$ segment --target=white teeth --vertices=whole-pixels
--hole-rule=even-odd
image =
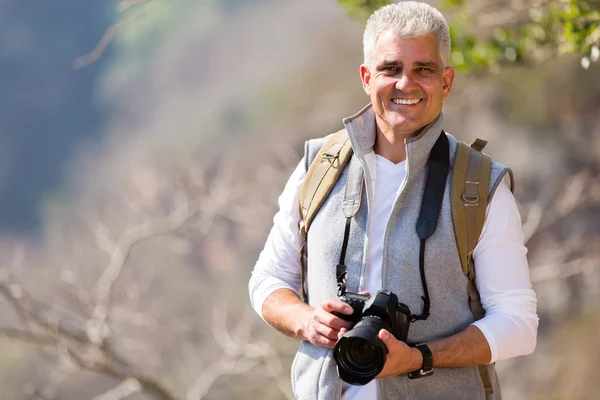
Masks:
[[[392,101],[396,104],[409,105],[413,105],[418,103],[422,100],[420,99],[412,99],[408,100],[400,99],[392,99]]]

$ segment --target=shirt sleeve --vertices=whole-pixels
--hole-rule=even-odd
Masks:
[[[298,230],[298,223],[300,219],[299,204],[300,192],[306,173],[303,158],[290,177],[283,191],[278,200],[279,210],[275,215],[273,221],[274,223],[264,247],[254,268],[249,283],[249,290],[252,307],[262,318],[262,310],[264,302],[271,293],[282,288],[288,288],[299,293],[301,281],[300,250],[304,242]]]
[[[515,200],[506,183],[502,182],[497,189],[488,207],[485,223],[478,243],[474,251],[474,262],[476,274],[476,285],[480,293],[482,305],[486,312],[485,318],[472,323],[480,329],[488,341],[491,351],[491,362],[497,361],[531,353],[536,347],[538,321],[536,293],[532,289],[521,221]]]

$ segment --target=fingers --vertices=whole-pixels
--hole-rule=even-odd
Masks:
[[[343,328],[351,329],[352,323],[344,320],[332,314],[334,311],[342,314],[351,315],[353,311],[349,305],[337,299],[326,299],[317,310],[317,314],[321,323],[336,330]]]
[[[321,334],[315,329],[313,330],[312,330],[307,339],[314,345],[323,347],[332,348],[334,347],[337,340],[333,340]]]
[[[375,378],[377,379],[388,376],[392,375],[394,374],[390,372],[393,368],[393,360],[390,359],[393,353],[396,344],[393,342],[396,341],[394,336],[390,334],[387,330],[381,329],[378,334],[379,339],[383,341],[386,347],[388,355],[388,358],[385,364],[383,369]]]
[[[405,343],[395,338],[391,333],[383,329],[379,331],[378,336],[384,343],[388,351],[386,362],[383,369],[376,378],[379,378],[389,376],[395,376],[405,374],[416,369],[417,362],[415,360],[414,350],[419,354],[415,357],[419,357],[420,353],[417,349],[412,349]],[[420,363],[422,364],[422,359]]]
[[[340,330],[346,332],[353,326],[352,322],[346,321],[332,314],[334,312],[345,314],[352,314],[353,310],[349,305],[337,299],[327,299],[318,307],[316,307],[305,325],[305,333],[303,336],[314,345],[333,348],[340,335]]]
[[[397,344],[398,340],[386,330],[385,329],[381,329],[378,334],[379,339],[381,339],[385,345],[389,353],[392,349]]]
[[[320,308],[317,308],[311,319],[310,324],[315,333],[312,338],[311,342],[316,345],[318,345],[333,348],[338,338],[340,330],[346,328],[345,331],[350,328],[352,324],[333,315]]]
[[[313,345],[326,347],[333,348],[337,340],[337,336],[338,330],[333,329],[328,326],[323,324],[320,320],[317,309],[315,313],[310,319],[308,324],[307,331],[308,331],[307,338]]]
[[[337,341],[338,337],[339,330],[333,329],[325,325],[321,324],[317,326],[316,327],[316,331],[321,335],[331,340],[336,341]]]
[[[343,314],[351,315],[353,311],[351,307],[347,304],[337,299],[330,298],[326,300],[321,303],[321,308],[329,313],[335,312],[339,312]]]
[[[341,328],[345,328],[350,329],[353,323],[344,320],[330,313],[323,309],[317,308],[315,315],[318,318],[319,322],[329,327],[339,331]]]

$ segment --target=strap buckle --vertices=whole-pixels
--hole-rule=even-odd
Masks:
[[[336,273],[338,289],[338,296],[342,296],[345,295],[347,288],[347,269],[345,265],[341,264],[336,266]]]
[[[427,370],[419,369],[421,370],[413,371],[408,373],[408,378],[411,379],[417,379],[428,376],[433,374],[433,369]]]
[[[307,235],[306,228],[306,224],[304,220],[305,219],[301,219],[298,224],[298,229],[301,236],[305,239],[306,239]]]
[[[337,160],[339,156],[339,152],[335,153],[324,153],[322,154],[322,158],[326,160],[331,164],[333,165],[333,163]]]
[[[469,205],[478,205],[479,203],[480,198],[478,194],[472,194],[464,193],[463,191],[462,197],[461,195],[463,201]]]

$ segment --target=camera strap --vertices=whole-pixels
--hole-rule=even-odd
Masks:
[[[422,314],[413,316],[411,321],[426,320],[430,314],[430,299],[425,275],[424,260],[426,240],[433,235],[437,227],[445,190],[449,167],[449,143],[446,134],[442,131],[430,153],[429,160],[429,167],[419,216],[416,226],[417,234],[421,240],[420,245],[419,266],[424,294],[422,298],[424,305]],[[346,253],[349,240],[351,221],[360,207],[364,183],[364,173],[360,164],[356,157],[351,157],[342,207],[346,220],[344,236],[339,263],[336,268],[336,273],[338,289],[338,296],[345,295],[347,287],[347,268],[345,264]]]
[[[344,197],[342,207],[343,212],[346,219],[344,236],[339,263],[336,268],[336,273],[338,288],[338,296],[344,295],[346,291],[347,268],[345,264],[345,259],[350,233],[351,221],[358,211],[360,207],[364,185],[364,172],[359,160],[355,157],[352,157],[349,164]]]
[[[424,304],[422,315],[413,315],[412,322],[419,320],[426,320],[430,314],[430,299],[426,280],[424,262],[425,254],[426,240],[433,235],[437,227],[441,210],[449,168],[449,143],[446,134],[442,131],[438,139],[431,150],[429,158],[429,168],[419,216],[416,226],[416,230],[419,237],[421,239],[420,244],[419,265],[424,294],[422,297]]]

